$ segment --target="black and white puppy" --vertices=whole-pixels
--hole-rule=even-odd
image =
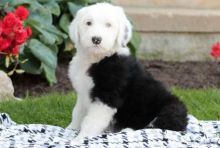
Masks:
[[[132,26],[128,20],[122,8],[105,3],[100,3],[80,9],[77,13],[75,18],[69,28],[70,37],[75,44],[77,51],[70,64],[69,71],[69,77],[77,93],[77,101],[72,113],[72,121],[67,128],[80,129],[79,137],[94,136],[99,134],[108,129],[112,131],[119,131],[126,128],[137,129],[141,129],[146,127],[150,124],[157,128],[179,131],[185,130],[187,123],[187,110],[183,103],[179,101],[177,97],[168,92],[161,83],[152,78],[150,74],[145,72],[137,60],[131,56],[126,44],[130,41],[132,33]]]

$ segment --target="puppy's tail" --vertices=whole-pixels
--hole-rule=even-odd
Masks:
[[[184,104],[175,97],[176,96],[170,95],[168,100],[169,100],[162,108],[159,113],[156,119],[154,120],[153,125],[154,128],[166,129],[170,130],[179,131],[183,131],[186,129],[187,123],[187,110]]]

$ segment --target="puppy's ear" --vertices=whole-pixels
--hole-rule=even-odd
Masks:
[[[69,29],[69,33],[70,39],[75,43],[73,44],[78,45],[80,41],[80,36],[78,28],[79,29],[80,18],[81,20],[83,15],[84,14],[86,13],[86,9],[88,8],[85,7],[83,8],[82,8],[76,13],[75,17],[71,23],[70,22]]]
[[[119,23],[119,27],[118,31],[119,30],[118,34],[117,43],[118,43],[120,47],[126,47],[131,38],[132,34],[132,26],[130,22],[127,18],[124,11],[121,7],[118,7],[116,8],[118,13],[117,14]]]

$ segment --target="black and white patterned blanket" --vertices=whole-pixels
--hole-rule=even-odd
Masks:
[[[78,133],[78,131],[63,128],[55,126],[38,124],[33,124],[19,125],[12,121],[8,115],[4,113],[0,113],[0,148],[14,147],[31,148],[48,147],[52,148],[56,147],[75,148],[87,147],[96,148],[121,148],[119,147],[128,148],[165,147],[197,147],[201,148],[206,147],[211,147],[215,148],[220,147],[220,121],[199,121],[191,115],[188,115],[189,121],[186,132],[178,132],[166,130],[154,129],[146,129],[134,131],[124,131],[117,133],[108,133],[95,137],[90,137],[83,139],[79,141],[74,140]]]

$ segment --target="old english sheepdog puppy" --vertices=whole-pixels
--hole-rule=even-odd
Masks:
[[[187,111],[184,105],[177,97],[173,95],[159,82],[154,79],[150,74],[145,72],[143,68],[137,60],[131,56],[127,45],[131,38],[132,34],[132,26],[128,20],[122,8],[106,3],[100,3],[80,9],[77,13],[69,28],[69,34],[71,39],[74,43],[77,50],[76,54],[70,63],[69,72],[70,79],[77,93],[77,101],[72,114],[72,121],[67,128],[80,129],[79,137],[92,136],[100,134],[105,130],[109,130],[113,132],[119,131],[126,128],[135,129],[140,129],[145,128],[151,125],[155,128],[167,129],[171,130],[180,131],[185,130],[187,123]]]

